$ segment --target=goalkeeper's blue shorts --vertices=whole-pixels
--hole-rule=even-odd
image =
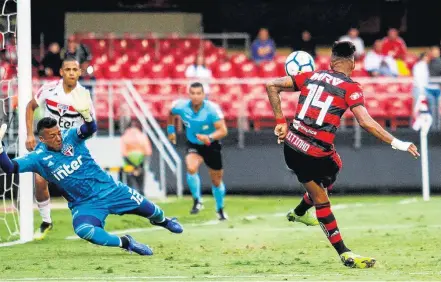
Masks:
[[[97,218],[101,222],[101,226],[104,227],[106,217],[110,214],[115,214],[119,215],[136,213],[136,211],[147,199],[135,190],[123,184],[124,185],[118,185],[118,189],[116,189],[104,199],[93,200],[77,205],[71,209],[72,217],[73,221],[80,216],[91,216]]]

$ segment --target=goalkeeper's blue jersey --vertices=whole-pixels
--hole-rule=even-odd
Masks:
[[[202,107],[200,108],[198,112],[194,112],[190,99],[177,99],[173,104],[171,110],[171,114],[180,116],[183,123],[186,128],[186,136],[188,141],[194,144],[198,144],[202,145],[203,143],[197,139],[196,134],[201,134],[208,135],[216,131],[214,123],[225,118],[219,106],[213,102],[204,100]]]
[[[81,139],[78,135],[79,127],[77,128],[72,128],[62,131],[62,149],[60,152],[49,150],[45,144],[40,144],[36,150],[22,157],[13,159],[18,165],[18,172],[34,172],[39,174],[48,181],[57,185],[63,195],[69,202],[69,208],[87,201],[91,201],[103,199],[113,192],[123,184],[114,180],[111,175],[104,171],[96,162],[92,157],[85,143],[85,139]]]

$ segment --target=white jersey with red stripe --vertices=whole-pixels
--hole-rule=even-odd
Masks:
[[[63,80],[62,79],[50,82],[45,84],[40,88],[35,96],[35,99],[38,105],[44,109],[44,117],[51,117],[57,120],[60,127],[66,129],[70,128],[74,126],[79,126],[84,123],[84,119],[82,117],[72,106],[72,98],[70,94],[66,94],[63,87]],[[76,87],[84,88],[78,81]],[[93,117],[95,112],[92,104],[91,107]]]

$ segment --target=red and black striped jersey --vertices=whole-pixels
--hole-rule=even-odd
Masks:
[[[364,97],[360,85],[344,74],[342,73],[329,70],[320,70],[322,71],[308,72],[292,76],[295,90],[300,92],[299,100],[296,111],[295,117],[290,126],[291,134],[287,135],[288,143],[295,149],[312,156],[321,157],[332,154],[334,150],[334,143],[335,134],[340,124],[341,117],[348,108],[352,108],[359,105],[364,105]]]

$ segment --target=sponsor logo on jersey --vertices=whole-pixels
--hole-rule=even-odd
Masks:
[[[208,130],[209,128],[209,126],[208,125],[204,125],[202,128],[202,130]]]
[[[351,100],[356,100],[360,98],[361,96],[362,98],[362,93],[358,92],[356,92],[350,95],[350,97]]]
[[[59,181],[62,180],[72,174],[76,171],[81,167],[83,163],[81,159],[82,157],[83,156],[78,156],[78,158],[77,158],[68,164],[62,164],[64,165],[58,167],[55,171],[52,171],[53,176]]]
[[[49,161],[48,166],[49,167],[53,166],[55,164],[51,161]]]
[[[51,155],[49,155],[43,158],[44,161],[45,159],[45,161],[50,159],[54,156]]]
[[[335,77],[327,73],[315,73],[310,77],[311,80],[315,80],[326,81],[324,82],[334,85],[332,86],[336,86],[342,83],[343,81],[344,80]]]
[[[63,154],[67,156],[74,156],[74,149],[72,145],[70,144],[64,144],[61,151],[62,153]]]

